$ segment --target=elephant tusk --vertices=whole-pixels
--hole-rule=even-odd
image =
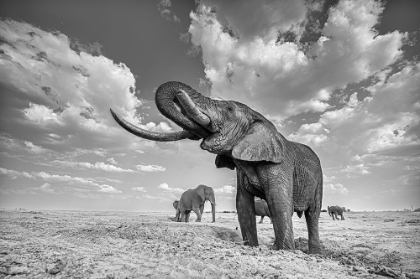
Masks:
[[[209,117],[203,113],[202,113],[189,96],[184,90],[179,90],[179,93],[177,94],[177,98],[181,104],[188,114],[192,118],[199,124],[204,127],[208,126],[211,122]]]
[[[129,132],[139,137],[150,140],[166,142],[167,141],[176,141],[188,138],[194,137],[195,135],[188,131],[183,131],[168,133],[161,133],[153,132],[139,128],[125,120],[111,109],[110,110],[111,114],[117,123],[123,128]]]

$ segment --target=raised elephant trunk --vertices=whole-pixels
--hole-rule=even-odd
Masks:
[[[209,128],[210,120],[208,116],[201,112],[199,108],[195,104],[201,104],[208,105],[212,100],[202,95],[187,85],[179,82],[165,82],[156,90],[155,101],[158,109],[164,116],[173,121],[183,129],[183,131],[168,133],[162,133],[152,132],[133,125],[125,120],[111,109],[110,110],[113,117],[119,125],[129,132],[135,135],[149,140],[158,141],[175,141],[185,139],[191,139],[195,140],[208,137],[212,128]]]
[[[204,127],[208,126],[210,124],[210,120],[209,117],[200,111],[186,92],[182,90],[181,89],[177,95],[177,98],[184,109],[185,109],[189,116],[190,116],[199,124]]]
[[[163,84],[156,90],[155,100],[157,108],[164,116],[173,121],[178,125],[186,130],[190,131],[201,138],[206,138],[210,133],[201,126],[205,126],[211,121],[204,114],[200,113],[198,109],[191,105],[194,103],[208,103],[211,101],[199,93],[189,86],[180,82],[171,81]],[[181,91],[180,98],[182,101],[179,100],[177,96]],[[190,119],[186,116],[192,117]]]
[[[137,127],[125,120],[116,113],[111,109],[110,110],[111,114],[117,123],[126,130],[131,133],[135,135],[149,140],[158,141],[175,141],[184,139],[194,137],[194,134],[188,131],[183,131],[168,133],[161,133],[153,132],[146,130]]]

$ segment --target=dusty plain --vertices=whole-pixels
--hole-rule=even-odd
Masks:
[[[344,221],[334,221],[325,213],[321,213],[320,234],[323,250],[323,255],[307,255],[307,231],[304,217],[293,216],[296,251],[277,251],[270,249],[274,239],[273,228],[266,216],[263,224],[258,224],[259,247],[254,248],[243,246],[236,213],[216,213],[216,223],[211,224],[211,213],[204,213],[203,222],[196,224],[193,212],[189,223],[172,222],[175,212],[162,213],[75,211],[33,211],[21,209],[17,210],[0,210],[0,278],[209,278],[420,278],[420,212],[346,212]]]

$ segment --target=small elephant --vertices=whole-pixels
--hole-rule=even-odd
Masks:
[[[180,210],[179,212],[178,207],[179,201],[177,200],[176,199],[173,203],[173,207],[175,208],[176,212],[175,221],[180,221]]]
[[[334,220],[338,220],[338,216],[336,215],[340,215],[341,216],[341,220],[345,220],[343,213],[344,213],[345,209],[344,207],[336,206],[328,206],[327,209],[328,209],[328,213],[333,219]]]
[[[215,198],[214,191],[211,187],[204,185],[199,185],[194,189],[189,189],[182,194],[179,202],[177,205],[177,212],[176,221],[180,221],[189,222],[189,218],[191,210],[195,212],[197,216],[196,222],[201,222],[201,217],[204,209],[204,205],[206,201],[210,201],[212,208],[212,223],[216,222],[215,221]],[[175,200],[174,205],[175,206]]]
[[[271,215],[267,204],[265,200],[260,199],[256,199],[255,202],[255,215],[257,216],[261,216],[260,222],[259,222],[260,224],[263,223],[263,220],[265,216],[267,216],[271,219],[270,220],[272,224],[271,217]]]

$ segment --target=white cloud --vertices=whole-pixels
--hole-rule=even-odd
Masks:
[[[308,23],[307,14],[318,7],[305,6],[304,1],[290,1],[258,3],[251,1],[239,6],[227,1],[201,1],[196,13],[191,13],[192,22],[189,29],[192,44],[201,47],[206,76],[212,83],[213,95],[240,101],[259,109],[264,109],[263,113],[274,116],[279,115],[284,117],[305,112],[323,112],[330,107],[329,102],[333,89],[345,87],[348,83],[361,81],[397,61],[402,55],[401,46],[406,35],[397,31],[379,36],[374,27],[379,21],[383,8],[381,3],[373,1],[342,1],[330,9],[327,22],[321,31],[323,35],[318,43],[314,43],[304,50],[303,44],[298,41],[304,30],[303,26]],[[294,41],[278,41],[279,32],[290,31],[297,37]]]
[[[349,190],[341,184],[339,183],[335,183],[337,184],[324,184],[324,192],[327,194],[338,194],[347,195],[349,192]]]
[[[186,191],[186,190],[179,188],[174,188],[168,187],[170,186],[166,183],[161,183],[163,184],[158,185],[158,188],[165,191],[172,192],[182,193]]]
[[[33,172],[29,173],[6,169],[4,168],[0,168],[0,174],[3,174],[13,179],[19,177],[23,177],[38,180],[40,179],[49,183],[63,183],[68,186],[69,186],[71,190],[77,191],[77,189],[86,189],[86,186],[88,191],[95,190],[99,192],[114,193],[123,193],[112,186],[105,184],[100,184],[90,179],[75,176],[63,175],[51,174],[43,171],[39,172]],[[44,187],[48,189],[48,186]]]
[[[111,158],[106,159],[106,161],[111,163],[112,164],[117,165],[118,164],[116,160],[115,159],[111,157]]]
[[[166,20],[176,22],[180,22],[180,19],[169,9],[172,5],[171,0],[160,0],[157,5],[159,11],[161,16]]]
[[[166,170],[165,167],[160,166],[156,165],[136,165],[136,167],[139,171],[148,172],[162,172]]]
[[[109,185],[100,185],[99,187],[102,189],[98,190],[100,192],[116,194],[122,193],[122,192]]]
[[[39,146],[35,145],[32,142],[26,141],[24,143],[28,150],[32,153],[38,154],[46,152],[45,151],[45,149]]]
[[[152,196],[148,194],[144,194],[140,196],[135,197],[140,199],[142,198],[154,200],[156,200],[160,202],[169,202],[170,200],[168,198],[156,196]]]
[[[3,86],[10,89],[3,91],[2,100],[8,100],[22,99],[27,102],[10,102],[11,105],[0,111],[0,117],[10,119],[11,123],[10,127],[32,131],[31,142],[37,146],[53,145],[64,149],[73,148],[104,148],[108,150],[117,149],[116,142],[129,148],[131,143],[144,141],[122,131],[111,115],[108,108],[113,108],[121,115],[134,124],[141,125],[142,116],[138,114],[137,109],[142,106],[142,102],[136,96],[135,78],[128,67],[121,63],[115,62],[101,55],[93,55],[87,52],[89,48],[79,48],[80,53],[70,48],[73,42],[64,34],[57,32],[47,32],[26,23],[9,20],[0,21],[0,35],[5,43],[0,45],[0,49],[3,54],[0,59],[0,80]],[[158,124],[150,123],[143,125],[151,130],[164,131],[170,130],[168,124],[163,122]],[[19,139],[19,135],[11,129],[7,131],[13,139]],[[15,111],[22,111],[17,117],[10,118],[10,114],[16,115]],[[157,149],[157,146],[147,146],[143,149]]]
[[[43,105],[33,104],[34,103],[29,103],[29,108],[24,109],[24,113],[27,118],[32,121],[36,123],[41,125],[54,124],[62,124],[62,122],[58,119],[58,115],[51,109]]]
[[[147,192],[144,187],[135,187],[131,189],[134,191],[143,192]]]
[[[60,166],[69,167],[77,169],[91,169],[107,171],[112,172],[128,172],[132,173],[137,171],[135,171],[130,169],[124,169],[113,165],[107,164],[103,162],[97,162],[93,164],[88,162],[63,161],[59,160],[55,160],[50,163],[56,166]]]
[[[397,153],[411,147],[420,146],[420,117],[418,113],[417,105],[420,101],[420,77],[419,64],[413,65],[408,64],[399,71],[392,74],[388,71],[387,80],[380,79],[367,89],[373,94],[358,101],[358,94],[353,92],[348,101],[342,108],[328,111],[322,114],[318,122],[311,124],[303,124],[298,131],[290,136],[291,139],[311,145],[319,146],[318,150],[336,161],[338,157],[341,164],[346,165],[353,161],[358,161],[357,165],[363,163],[364,155],[369,154],[378,154],[386,152]],[[385,74],[381,72],[378,76]]]
[[[53,194],[56,193],[53,191],[55,190],[51,188],[51,184],[47,183],[42,184],[39,188],[42,192]]]
[[[236,195],[236,191],[237,191],[236,187],[230,186],[231,185],[226,185],[220,188],[214,188],[214,190],[215,194],[220,195],[225,195],[229,196]]]

